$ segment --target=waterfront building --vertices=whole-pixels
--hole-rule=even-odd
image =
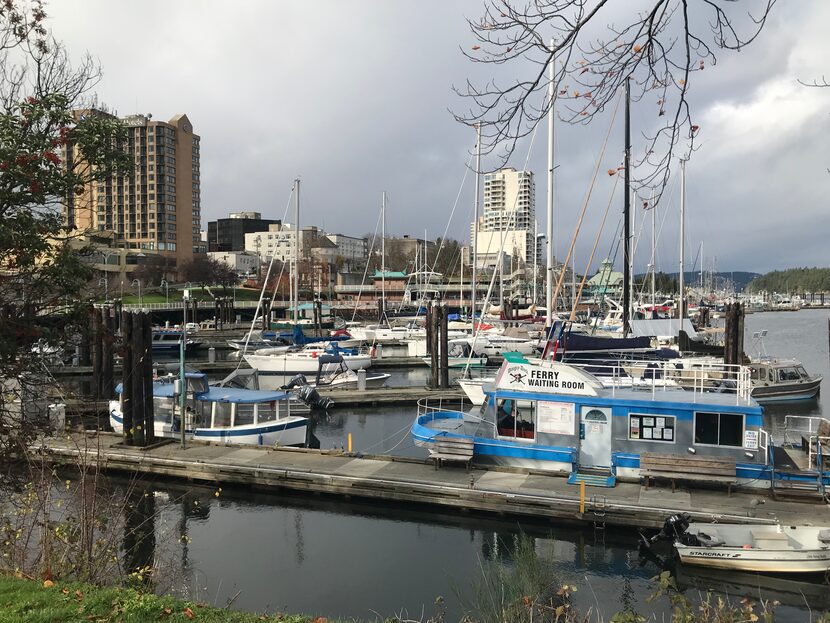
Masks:
[[[256,254],[262,262],[268,262],[272,259],[284,262],[291,260],[293,253],[296,235],[296,231],[292,224],[277,223],[269,225],[267,231],[248,233],[244,234],[245,244],[245,251]]]
[[[214,259],[225,264],[238,275],[253,275],[258,273],[260,264],[259,257],[255,254],[242,251],[235,251],[225,252],[221,251],[213,252],[208,251],[208,255]]]
[[[515,262],[529,266],[539,257],[539,247],[536,238],[535,203],[535,185],[533,173],[528,171],[518,171],[511,167],[484,175],[483,210],[478,222],[471,223],[470,232],[470,239],[476,241],[477,268],[491,268],[496,265],[500,249]]]
[[[209,252],[238,252],[245,251],[245,234],[261,232],[268,232],[270,225],[278,225],[282,222],[277,219],[263,219],[260,212],[238,212],[229,214],[228,218],[223,218],[208,222],[207,239]]]
[[[135,255],[162,254],[175,268],[192,259],[193,254],[206,251],[201,237],[200,154],[200,137],[193,132],[192,124],[185,114],[178,114],[167,122],[152,120],[152,115],[129,115],[122,119],[127,128],[127,140],[124,146],[135,162],[132,169],[86,185],[79,192],[73,193],[66,200],[64,215],[67,226],[79,232],[113,232],[113,246],[136,251]],[[63,158],[68,166],[78,166],[81,158],[70,142],[63,150]],[[104,111],[87,109],[74,111],[76,115],[110,115]]]

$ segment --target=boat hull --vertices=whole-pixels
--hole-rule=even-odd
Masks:
[[[827,571],[830,567],[830,549],[791,551],[769,551],[754,549],[743,549],[732,547],[713,547],[687,546],[676,544],[675,548],[682,563],[719,569],[729,569],[733,570],[782,573],[814,573]]]
[[[751,393],[752,397],[761,404],[773,402],[779,402],[814,399],[818,394],[820,389],[822,379],[818,378],[807,382],[783,383],[765,386],[754,386]]]
[[[237,444],[267,446],[301,446],[306,443],[308,420],[304,418],[298,418],[290,417],[285,420],[259,425],[243,426],[231,428],[198,428],[193,431],[193,440],[224,444]]]
[[[278,355],[272,356],[264,355],[250,354],[244,357],[251,367],[264,374],[302,374],[316,373],[319,367],[317,357],[292,357],[288,355]],[[344,356],[343,359],[346,366],[351,370],[368,369],[371,365],[371,355],[362,355]]]

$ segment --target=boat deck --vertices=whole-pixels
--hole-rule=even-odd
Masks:
[[[284,489],[364,498],[393,503],[413,503],[539,519],[659,528],[669,513],[689,512],[695,521],[748,522],[770,523],[776,519],[785,523],[828,525],[830,518],[827,505],[769,499],[757,490],[745,493],[739,490],[728,498],[725,490],[658,487],[622,482],[613,488],[586,487],[584,510],[580,511],[580,487],[568,485],[565,477],[501,468],[474,468],[470,473],[463,467],[448,466],[436,471],[428,459],[360,455],[333,451],[281,449],[188,442],[186,450],[171,442],[146,449],[122,446],[120,437],[109,433],[78,433],[42,440],[46,460],[65,464],[83,455],[106,470],[143,474],[147,477],[168,478],[256,488],[274,492]]]

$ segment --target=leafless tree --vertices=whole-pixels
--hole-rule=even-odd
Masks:
[[[700,128],[696,122],[688,99],[694,74],[716,64],[718,51],[739,51],[757,38],[777,0],[632,0],[630,4],[600,0],[486,0],[483,16],[478,20],[468,20],[475,42],[461,52],[473,62],[492,66],[507,65],[525,73],[505,84],[493,79],[480,86],[469,80],[455,91],[467,102],[466,111],[454,113],[458,120],[470,126],[481,125],[483,153],[497,154],[500,164],[505,164],[520,139],[530,134],[556,103],[556,113],[567,122],[586,125],[603,112],[630,79],[632,100],[652,107],[660,125],[650,134],[644,132],[640,155],[633,158],[635,186],[656,188],[658,198],[668,179],[673,153],[682,147],[683,154],[693,151]],[[628,10],[620,24],[612,22],[611,8]],[[548,66],[553,64],[553,81],[548,76]],[[548,88],[552,81],[554,97],[548,97]]]

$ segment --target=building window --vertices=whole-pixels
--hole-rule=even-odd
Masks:
[[[533,402],[528,400],[500,399],[497,404],[497,435],[504,437],[531,439],[535,439],[535,406]]]
[[[713,413],[709,412],[695,412],[695,432],[694,441],[696,445],[711,445],[735,447],[743,446],[744,428],[744,414]]]
[[[653,441],[674,443],[675,439],[675,426],[676,418],[673,416],[650,414],[635,414],[633,413],[629,415],[629,440],[636,440]]]

